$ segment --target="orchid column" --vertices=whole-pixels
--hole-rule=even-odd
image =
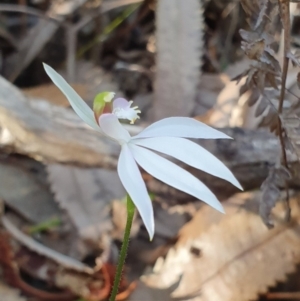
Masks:
[[[114,92],[105,92],[98,94],[95,98],[93,111],[63,78],[52,68],[44,64],[45,70],[54,83],[64,94],[79,117],[96,131],[101,132],[119,144],[121,149],[118,164],[118,175],[128,195],[128,220],[121,253],[121,263],[118,267],[118,273],[121,273],[126,253],[134,208],[136,206],[148,232],[151,240],[154,235],[154,216],[152,204],[140,172],[138,165],[159,180],[199,199],[221,212],[224,212],[221,204],[209,188],[193,175],[171,161],[156,153],[167,155],[179,160],[188,165],[228,181],[240,189],[242,188],[238,181],[227,167],[217,158],[202,147],[186,138],[217,139],[231,139],[230,137],[194,119],[185,117],[170,117],[156,122],[144,129],[141,133],[132,137],[119,120],[129,121],[132,125],[139,116],[140,110],[136,107],[131,107],[132,102],[122,98],[114,98]],[[118,289],[118,276],[116,280],[110,301],[114,300]]]

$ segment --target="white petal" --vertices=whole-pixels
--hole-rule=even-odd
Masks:
[[[147,149],[138,146],[133,144],[128,144],[129,147],[132,153],[134,158],[140,166],[144,169],[150,174],[161,181],[167,184],[191,195],[205,202],[214,208],[224,213],[224,211],[222,206],[216,197],[204,184],[191,174],[182,168],[178,166],[170,161],[158,155]]]
[[[230,137],[223,133],[212,128],[207,125],[196,120],[192,118],[184,117],[169,117],[156,122],[149,126],[144,130],[133,138],[133,139],[153,137],[179,137],[192,138],[215,139],[231,139]]]
[[[148,194],[147,189],[137,165],[127,145],[125,143],[122,148],[118,163],[118,173],[122,183],[125,189],[130,196],[132,200],[137,208],[148,232],[151,240],[152,240],[154,233],[154,217],[152,203]]]
[[[126,109],[130,107],[130,105],[129,101],[125,100],[127,99],[121,98],[116,98],[113,102],[113,109],[120,108]]]
[[[92,110],[76,92],[65,80],[62,76],[57,73],[53,68],[45,64],[43,64],[46,72],[53,82],[61,91],[66,97],[74,110],[81,119],[94,129],[98,131],[101,131],[95,119],[94,114]]]
[[[131,137],[130,136],[129,132],[121,125],[117,117],[113,114],[102,114],[99,119],[99,123],[100,127],[105,134],[113,139],[118,141],[121,145],[129,141]]]
[[[204,171],[208,173],[228,181],[237,187],[242,190],[241,186],[230,170],[216,157],[205,149],[199,145],[193,142],[183,138],[171,137],[157,137],[151,138],[140,139],[132,141],[134,144],[146,147],[165,154],[173,157],[193,167]]]

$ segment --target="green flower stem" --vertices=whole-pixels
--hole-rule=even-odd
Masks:
[[[111,294],[109,301],[115,301],[118,291],[121,279],[123,268],[127,254],[128,247],[129,243],[130,233],[132,225],[135,210],[135,206],[131,199],[129,195],[127,193],[127,221],[125,229],[124,237],[120,253],[119,261],[118,262],[117,269]]]

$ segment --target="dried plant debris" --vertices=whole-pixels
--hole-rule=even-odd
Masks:
[[[185,230],[181,234],[175,248],[170,250],[165,259],[160,258],[155,265],[153,273],[143,278],[148,286],[162,289],[171,286],[181,277],[180,285],[171,296],[178,298],[194,294],[198,296],[194,298],[188,298],[184,300],[203,301],[245,301],[257,299],[258,295],[267,291],[268,287],[275,285],[279,281],[284,281],[287,274],[294,271],[296,264],[300,262],[300,252],[299,248],[300,238],[299,232],[300,228],[300,198],[299,194],[291,199],[292,215],[291,222],[285,223],[285,207],[283,203],[278,203],[272,212],[275,226],[271,231],[263,224],[257,212],[261,193],[250,194],[250,193],[236,195],[224,203],[226,215],[216,215],[213,209],[207,207],[200,210],[194,217],[192,221],[185,226]]]
[[[263,21],[264,18],[263,18],[266,13],[268,2],[268,0],[241,0],[241,4],[247,16],[247,20],[251,28],[255,29],[259,27]]]
[[[0,197],[10,209],[14,210],[28,221],[34,223],[40,223],[52,217],[60,215],[58,207],[53,200],[53,196],[47,186],[45,181],[46,177],[43,165],[34,160],[25,157],[15,156],[8,156],[10,157],[0,158]]]
[[[0,266],[2,267],[4,280],[10,285],[19,289],[25,294],[29,296],[35,297],[42,301],[55,300],[65,301],[72,300],[77,296],[89,300],[99,301],[106,300],[110,293],[114,274],[115,274],[115,267],[107,263],[103,263],[100,259],[96,259],[96,263],[93,269],[89,268],[89,271],[83,270],[73,269],[74,266],[58,261],[54,260],[45,253],[37,253],[19,244],[19,241],[13,241],[9,235],[2,230],[0,233],[0,248],[1,252],[0,261]],[[118,300],[123,300],[130,294],[135,287],[135,283],[128,285],[124,277],[122,279]],[[37,280],[45,285],[45,290],[41,287],[37,288],[33,286],[35,281],[28,283],[23,278],[24,275],[33,280]]]
[[[19,291],[13,288],[12,288],[1,282],[0,283],[0,291],[1,301],[25,301],[28,299],[24,297],[21,297]]]
[[[279,90],[281,74],[281,68],[274,51],[274,38],[273,38],[275,30],[276,15],[278,15],[278,4],[273,1],[267,0],[251,2],[247,0],[243,0],[241,3],[247,15],[250,19],[249,20],[250,26],[252,31],[240,30],[240,34],[243,40],[242,43],[242,48],[247,56],[251,61],[250,68],[241,74],[235,77],[234,79],[239,81],[246,76],[246,80],[240,89],[240,95],[242,95],[250,89],[251,93],[248,100],[250,106],[254,105],[259,102],[257,109],[256,107],[255,117],[261,116],[268,108],[268,115],[272,114],[272,118],[277,115],[272,102],[274,98],[279,98]],[[269,123],[265,121],[267,118],[263,122]]]
[[[250,91],[250,95],[247,101],[249,106],[255,106],[255,117],[260,117],[260,120],[257,126],[264,127],[268,126],[272,132],[275,132],[278,136],[278,116],[282,119],[289,119],[290,117],[295,115],[295,110],[299,111],[298,110],[300,103],[299,98],[292,91],[290,95],[289,92],[296,82],[296,68],[291,68],[288,73],[287,77],[286,86],[287,92],[285,98],[283,102],[283,110],[282,114],[278,114],[278,109],[280,94],[280,84],[277,88],[266,85],[262,93],[259,87],[253,85],[252,89],[248,91]],[[240,91],[243,93],[243,89],[246,87],[242,87]],[[278,78],[278,83],[280,83],[279,76]]]
[[[241,3],[249,19],[251,31],[240,30],[242,40],[242,48],[247,56],[252,61],[249,69],[233,79],[240,80],[246,76],[246,82],[240,87],[240,96],[246,92],[251,91],[248,102],[250,106],[256,105],[255,112],[255,117],[260,117],[259,126],[268,126],[274,133],[279,134],[278,118],[279,100],[281,96],[280,94],[282,73],[278,58],[274,51],[276,42],[273,38],[280,25],[279,20],[276,16],[280,16],[284,28],[287,33],[287,26],[290,27],[286,22],[287,17],[283,7],[286,4],[281,1],[270,0],[254,1],[243,0]],[[294,66],[300,66],[297,56],[291,53],[290,46],[290,36],[285,34],[284,48],[288,47],[287,56],[292,62]],[[283,112],[286,116],[286,110],[299,105],[299,99],[293,102],[286,95],[283,99]],[[289,89],[291,84],[289,78],[292,75],[288,74],[283,86]],[[293,74],[293,83],[296,83],[297,77]],[[282,109],[279,110],[280,114]]]
[[[249,55],[258,58],[252,62],[249,69],[232,80],[236,80],[239,82],[246,75],[246,81],[240,88],[240,96],[249,91],[251,92],[248,99],[249,106],[257,105],[255,115],[255,117],[266,115],[261,124],[262,125],[272,125],[268,118],[271,114],[271,119],[277,116],[277,106],[280,93],[279,90],[281,70],[279,64],[270,48],[260,49],[259,48],[265,48],[265,44],[262,42],[258,42],[260,43],[259,47],[256,44],[253,48],[245,49],[250,46],[244,46],[246,53],[249,49]],[[267,110],[267,114],[263,114],[266,112]]]
[[[70,257],[55,251],[39,243],[29,236],[25,234],[20,230],[12,223],[8,217],[3,216],[1,221],[4,227],[16,241],[25,246],[36,253],[46,257],[63,266],[79,272],[83,272],[91,274],[93,273],[93,269],[79,261],[74,259]]]
[[[3,273],[2,272],[5,282],[13,287],[20,289],[25,295],[36,297],[40,300],[55,300],[57,299],[66,301],[71,299],[74,295],[67,291],[59,292],[52,293],[52,292],[42,290],[34,287],[24,281],[20,275],[20,270],[16,261],[14,257],[14,250],[11,243],[9,235],[2,230],[0,233],[0,248],[1,250],[0,263]]]
[[[246,14],[246,18],[250,26],[251,30],[255,31],[260,33],[267,32],[274,30],[274,24],[276,24],[278,20],[277,16],[279,16],[279,9],[277,0],[241,0],[241,4]]]
[[[288,141],[292,147],[293,152],[297,155],[298,160],[300,160],[300,119],[299,114],[291,114],[286,117],[282,116],[281,118],[282,124],[283,124]]]
[[[53,164],[47,166],[51,188],[54,193],[55,198],[62,208],[66,210],[77,229],[81,238],[99,245],[99,241],[104,233],[111,231],[113,227],[110,214],[111,208],[111,202],[116,199],[120,199],[125,196],[125,192],[120,182],[116,171],[103,169],[87,168],[80,168],[63,165]]]
[[[272,228],[274,227],[274,225],[270,218],[271,211],[272,209],[280,199],[280,187],[284,187],[287,180],[291,179],[291,174],[285,167],[281,166],[280,167],[271,169],[268,176],[261,186],[262,196],[259,208],[259,213],[267,227]]]

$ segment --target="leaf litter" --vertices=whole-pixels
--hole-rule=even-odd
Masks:
[[[53,201],[53,197],[44,181],[46,177],[45,173],[41,164],[31,159],[25,157],[12,156],[5,158],[0,158],[0,198],[4,201],[7,206],[18,213],[26,220],[33,223],[40,223],[55,216],[59,216],[59,208]]]
[[[12,286],[20,289],[27,295],[38,298],[40,300],[74,300],[75,296],[81,297],[87,300],[101,301],[106,299],[109,295],[115,271],[115,267],[108,263],[104,263],[101,259],[101,257],[97,258],[93,269],[81,263],[66,257],[61,254],[56,254],[51,250],[45,251],[45,247],[39,245],[16,228],[8,223],[4,217],[3,221],[8,232],[0,230],[0,243],[1,251],[0,264],[3,271],[3,277],[6,282]],[[118,300],[122,300],[126,298],[135,287],[135,283],[128,284],[123,275]],[[39,286],[37,287],[25,281],[23,277],[25,275],[34,280],[36,279],[46,284],[45,288]],[[13,241],[12,237],[17,240]]]
[[[284,187],[286,181],[292,178],[290,173],[284,166],[281,166],[270,169],[269,174],[265,181],[262,183],[261,188],[262,194],[261,201],[259,207],[259,213],[267,227],[271,228],[275,227],[273,223],[270,219],[271,211],[280,198],[280,187]],[[289,214],[288,210],[286,214]]]
[[[1,282],[0,283],[0,289],[1,301],[26,301],[27,299],[28,298],[22,297],[20,296],[20,292],[17,290],[8,286],[5,284]]]
[[[81,237],[86,240],[98,244],[103,234],[112,231],[113,227],[110,214],[112,201],[118,199],[122,199],[125,194],[124,189],[120,182],[116,171],[92,168],[82,168],[56,164],[47,165],[48,179],[56,200],[63,209],[66,210]]]
[[[300,237],[299,233],[300,225],[300,198],[298,193],[291,199],[292,217],[288,224],[285,219],[285,207],[283,202],[278,202],[272,212],[275,227],[270,230],[264,225],[257,213],[261,196],[261,192],[237,194],[224,203],[227,214],[223,216],[216,213],[208,207],[201,208],[191,221],[184,226],[180,232],[178,241],[174,248],[170,250],[165,259],[161,258],[157,261],[152,274],[143,276],[143,280],[148,286],[160,289],[164,289],[169,287],[181,278],[178,288],[171,295],[176,298],[194,294],[198,296],[194,298],[186,298],[186,300],[203,301],[243,301],[256,299],[258,295],[266,292],[270,286],[274,286],[279,281],[285,281],[286,275],[296,270],[296,264],[300,262],[300,252],[299,247]]]
[[[64,233],[56,233],[50,240],[51,247],[48,247],[49,241],[44,233],[36,233],[35,238],[48,244],[45,245],[25,233],[20,229],[26,229],[28,222],[39,223],[50,217],[55,213],[61,217],[63,216],[55,204],[53,197],[46,184],[46,175],[40,163],[35,164],[35,160],[23,158],[15,158],[11,156],[4,166],[2,162],[3,184],[2,196],[11,210],[2,217],[2,224],[13,239],[15,245],[19,246],[16,251],[8,245],[8,239],[6,235],[1,237],[1,254],[2,258],[1,265],[9,273],[4,277],[11,280],[10,285],[20,288],[24,292],[36,297],[57,298],[62,295],[51,294],[25,283],[19,274],[19,269],[37,279],[45,281],[50,285],[69,290],[74,294],[90,300],[103,300],[109,295],[112,280],[115,270],[114,266],[110,266],[107,262],[110,250],[110,243],[100,246],[99,238],[81,234],[84,241],[88,238],[97,244],[96,263],[91,267],[71,256],[70,252],[63,254],[56,250],[56,244],[65,244],[69,241],[60,242],[59,236]],[[107,222],[111,223],[110,202],[118,197],[123,196],[124,192],[121,184],[116,183],[117,177],[115,171],[91,169],[82,169],[73,167],[68,170],[68,166],[51,166],[51,176],[55,176],[55,189],[58,189],[60,200],[68,202],[65,206],[66,212],[70,214],[71,219],[76,217],[71,213],[77,214],[77,217],[89,218],[91,223],[97,221],[103,225]],[[123,280],[123,295],[127,295],[134,288]],[[110,227],[100,227],[99,235],[106,235]],[[81,224],[74,224],[82,229],[90,226],[83,220]],[[83,209],[91,209],[91,214],[87,217],[82,214]],[[94,248],[88,245],[85,254],[93,254]],[[16,202],[20,202],[24,201],[22,212]],[[49,204],[54,206],[55,210],[48,210]],[[68,183],[68,186],[58,186],[57,181],[64,185]],[[42,213],[46,211],[45,215],[38,216],[37,212]],[[88,201],[96,203],[87,206]],[[7,257],[3,253],[6,247]],[[86,207],[80,209],[80,204]],[[31,211],[33,205],[35,210]],[[100,255],[101,247],[103,253]],[[79,203],[84,200],[84,204]]]

